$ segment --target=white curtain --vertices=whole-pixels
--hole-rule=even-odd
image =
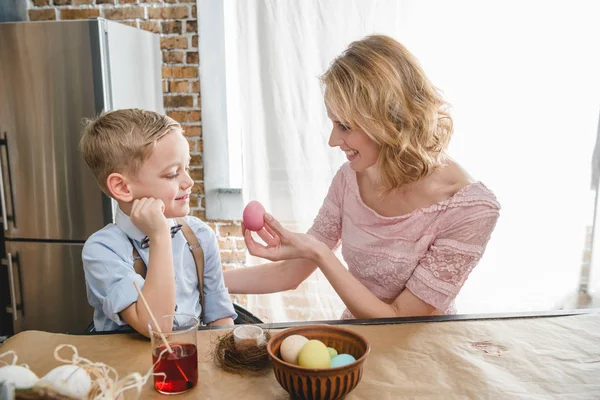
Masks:
[[[306,231],[315,217],[334,174],[345,159],[341,151],[326,146],[331,126],[327,119],[318,77],[326,70],[331,60],[345,49],[350,42],[374,33],[389,34],[404,44],[421,62],[427,74],[452,105],[456,132],[449,153],[475,177],[489,186],[496,194],[504,209],[485,256],[458,298],[459,312],[490,312],[560,308],[577,287],[587,226],[592,224],[593,198],[590,188],[591,159],[600,106],[600,25],[597,21],[600,9],[596,1],[513,1],[483,2],[477,1],[305,0],[301,1],[251,0],[230,3],[232,22],[226,26],[236,46],[235,56],[227,60],[236,75],[239,97],[232,100],[228,108],[236,110],[243,141],[243,173],[244,201],[259,200],[273,215],[297,231]],[[316,273],[295,292],[249,297],[249,309],[270,321],[337,319],[344,307],[321,273]],[[249,258],[248,265],[265,262]]]

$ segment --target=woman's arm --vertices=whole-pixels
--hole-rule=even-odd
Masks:
[[[462,209],[455,210],[450,219],[447,228],[440,232],[413,272],[401,294],[389,305],[381,301],[356,279],[352,276],[329,249],[323,246],[316,247],[309,257],[315,261],[353,315],[358,318],[374,318],[404,316],[427,315],[444,312],[458,294],[472,270],[478,263],[483,254],[498,219],[498,206],[485,203]],[[276,231],[282,231],[278,226]]]
[[[380,318],[438,314],[444,311],[459,292],[471,271],[477,264],[483,253],[498,218],[498,205],[485,203],[464,209],[452,217],[448,228],[441,232],[425,255],[420,261],[400,295],[390,304],[381,301],[349,272],[326,245],[310,235],[291,232],[282,227],[280,223],[269,214],[265,214],[265,225],[275,240],[266,241],[266,246],[247,238],[246,243],[250,254],[274,261],[304,258],[319,266],[334,289],[353,315],[357,318]]]
[[[227,270],[223,272],[225,282],[230,294],[262,294],[273,293],[295,289],[301,283],[313,273],[317,265],[309,260],[300,258],[264,264],[259,266],[242,268]]]
[[[282,227],[280,223],[267,213],[265,219],[265,228],[272,238],[261,236],[267,245],[263,245],[256,242],[245,231],[248,251],[253,255],[274,261],[281,260],[292,260],[271,263],[260,267],[247,269],[251,270],[264,267],[261,275],[256,277],[256,285],[261,285],[260,279],[269,280],[264,286],[280,285],[292,288],[304,280],[314,269],[317,264],[334,289],[348,308],[356,318],[379,318],[420,315],[429,315],[438,312],[434,307],[421,300],[408,290],[404,290],[392,304],[388,304],[380,300],[355,278],[341,263],[329,247],[310,235],[291,232]],[[298,261],[299,265],[311,265],[310,273],[302,276],[301,271],[308,272],[301,267],[296,270],[289,266],[291,261]],[[239,284],[248,287],[249,283],[244,282],[242,278],[251,279],[251,274],[242,275],[244,268],[238,274]],[[293,286],[287,283],[291,276],[302,279]]]
[[[381,301],[367,288],[361,283],[344,267],[336,256],[324,245],[321,249],[316,250],[314,256],[318,261],[318,265],[334,289],[355,318],[381,318],[415,316],[439,314],[438,310],[413,294],[410,290],[406,289],[390,304]]]
[[[317,267],[316,264],[304,258],[288,257],[281,261],[264,264],[259,266],[242,268],[232,270],[228,270],[223,272],[225,284],[231,294],[267,294],[296,289],[305,279],[312,274]],[[258,243],[253,239],[250,231],[242,223],[242,229],[245,241],[251,255],[255,255],[253,250],[259,247],[264,248],[277,248],[280,244],[280,238],[269,226],[265,224],[264,228],[256,233],[263,239],[267,246]]]

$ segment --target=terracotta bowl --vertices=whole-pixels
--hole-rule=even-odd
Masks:
[[[326,325],[311,325],[286,329],[274,335],[267,344],[267,351],[277,380],[280,384],[293,398],[302,399],[313,399],[326,400],[341,399],[354,389],[361,380],[364,362],[370,351],[370,345],[364,337],[350,330],[336,326]],[[340,367],[324,369],[311,369],[284,362],[280,354],[280,346],[285,338],[295,334],[304,336],[310,340],[315,339],[320,340],[327,346],[336,349],[339,354],[350,354],[357,360],[353,363]]]

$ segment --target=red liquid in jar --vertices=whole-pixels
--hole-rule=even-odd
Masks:
[[[170,354],[164,345],[154,350],[153,355],[154,373],[166,373],[166,378],[161,375],[154,375],[154,386],[158,391],[166,393],[178,393],[186,391],[192,388],[197,384],[198,376],[198,363],[196,346],[192,344],[170,344],[174,352]],[[163,353],[160,362],[157,361],[161,353]]]

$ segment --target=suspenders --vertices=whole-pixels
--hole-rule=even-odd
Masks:
[[[181,230],[187,242],[195,263],[198,277],[201,312],[200,318],[202,323],[204,315],[204,294],[203,289],[204,267],[204,252],[196,236],[188,224],[182,219],[176,219],[177,223],[182,225]],[[134,269],[136,273],[141,275],[145,280],[147,268],[135,246],[133,246],[133,251]]]

